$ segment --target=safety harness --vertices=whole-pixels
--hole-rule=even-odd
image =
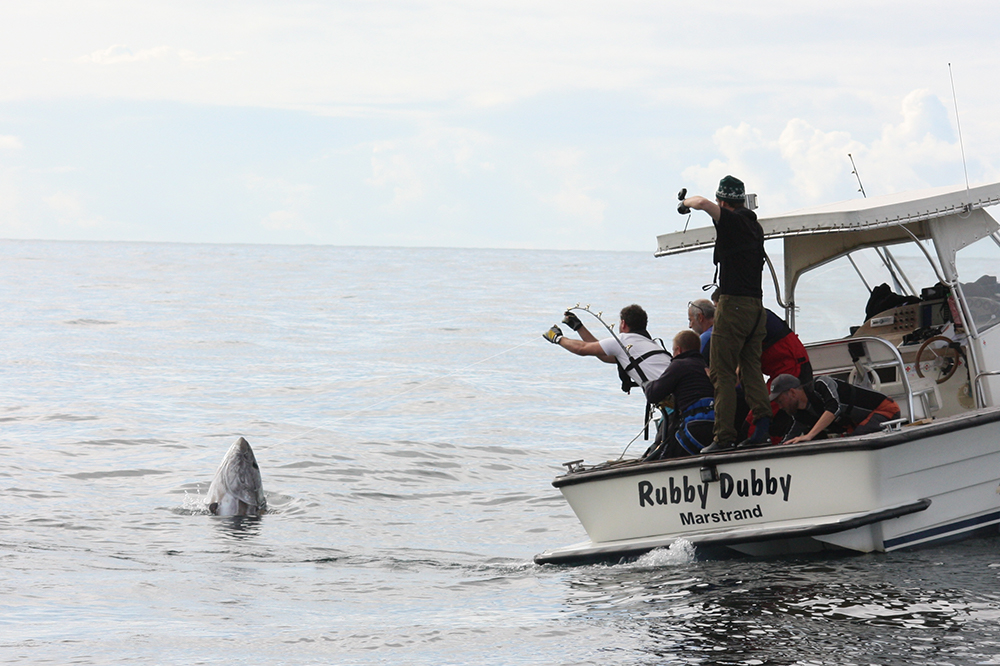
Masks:
[[[661,354],[670,354],[666,350],[661,348],[653,349],[641,355],[637,358],[633,357],[629,352],[630,345],[625,347],[623,344],[623,349],[629,360],[629,364],[623,367],[620,363],[617,363],[619,372],[619,376],[622,381],[622,391],[629,394],[632,387],[639,387],[628,373],[629,370],[635,370],[643,385],[651,380],[644,373],[641,366],[641,362],[653,356]]]
[[[641,362],[655,355],[664,354],[671,355],[668,351],[662,347],[651,349],[637,358],[632,356],[629,350],[632,345],[626,345],[615,336],[629,361],[628,366],[623,366],[616,360],[622,391],[629,395],[631,388],[639,386],[627,372],[634,369],[639,377],[643,385],[650,381],[642,369]],[[649,427],[652,411],[652,406],[647,400],[644,411],[644,440],[649,440]],[[636,333],[648,339],[653,340],[645,331]]]
[[[693,434],[689,428],[694,424],[700,422],[709,422],[713,424],[715,420],[714,403],[714,398],[706,397],[697,401],[687,408],[680,416],[680,421],[675,436],[678,441],[687,452],[692,455],[698,454],[704,446]]]

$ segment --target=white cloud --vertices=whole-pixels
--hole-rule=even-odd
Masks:
[[[998,8],[980,2],[977,24],[959,34],[938,30],[939,9],[912,5],[902,16],[895,5],[863,5],[868,19],[863,26],[849,20],[854,12],[843,3],[803,9],[783,0],[762,0],[751,7],[734,8],[731,2],[707,1],[690,6],[644,0],[608,4],[559,0],[543,3],[506,0],[390,0],[378,3],[319,3],[299,0],[226,3],[106,0],[98,13],[87,3],[36,0],[37,10],[14,10],[4,15],[9,38],[0,43],[0,59],[7,65],[0,74],[0,91],[53,98],[89,89],[93,95],[166,99],[197,103],[389,111],[384,105],[441,104],[453,109],[495,107],[555,91],[637,91],[648,99],[706,99],[714,95],[725,106],[729,91],[793,86],[806,97],[820,89],[855,86],[858,78],[881,83],[880,69],[892,73],[893,82],[926,80],[928,63],[938,62],[941,53],[978,60],[994,38],[984,27],[996,22]],[[80,82],[78,68],[64,66],[74,60],[103,65],[170,60],[178,63],[239,62],[231,67],[205,68],[197,80],[162,75],[154,84],[155,94],[131,80],[94,77]],[[677,25],[712,25],[713,40],[705,40],[701,32],[679,30]],[[897,28],[874,38],[869,27],[888,24]],[[846,52],[866,67],[852,67],[855,61],[832,56]],[[740,38],[732,50],[725,47],[735,35]]]
[[[590,228],[599,228],[604,220],[604,214],[608,204],[589,195],[592,189],[571,180],[566,180],[558,192],[550,196],[542,197],[542,200],[551,204],[562,214]]]
[[[281,178],[274,178],[262,176],[255,174],[249,174],[244,177],[244,182],[248,189],[278,194],[281,197],[290,201],[300,199],[314,188],[311,185],[299,183],[291,183]]]
[[[144,50],[134,51],[124,44],[117,44],[104,49],[96,51],[84,56],[77,58],[77,62],[108,65],[124,63],[141,62],[163,59],[172,54],[170,47],[162,46]]]
[[[185,65],[200,65],[222,61],[234,61],[238,59],[240,53],[221,53],[202,55],[187,49],[176,49],[166,46],[135,50],[124,44],[115,44],[105,49],[101,49],[75,59],[78,64],[118,65],[127,63],[178,62]]]
[[[314,189],[313,185],[302,183],[291,183],[282,178],[266,177],[255,174],[244,175],[243,181],[248,190],[262,194],[267,201],[277,203],[281,208],[270,212],[259,222],[262,227],[271,231],[291,231],[304,233],[309,236],[315,236],[315,228],[302,216],[310,204],[310,195]]]
[[[721,156],[705,166],[695,165],[684,169],[683,178],[701,191],[712,193],[722,175],[732,174],[745,180],[750,191],[757,191],[771,210],[830,202],[858,187],[851,169],[849,154],[853,157],[867,194],[872,195],[961,181],[959,148],[952,134],[944,104],[928,90],[914,90],[901,101],[898,122],[886,124],[876,138],[866,143],[854,138],[846,130],[820,130],[799,117],[789,120],[775,139],[746,123],[721,128],[714,134],[714,142]],[[947,182],[934,182],[926,174],[940,175],[942,168],[953,170],[954,178]]]
[[[873,180],[883,192],[892,192],[914,187],[922,187],[928,184],[920,174],[922,170],[940,170],[944,167],[954,169],[954,182],[961,180],[961,149],[951,127],[947,126],[947,115],[943,103],[928,90],[914,90],[902,101],[902,119],[900,123],[886,126],[878,140],[872,143],[866,156],[871,166],[866,165],[866,172],[873,166],[878,180]]]
[[[1000,70],[991,53],[1000,4],[962,0],[948,11],[977,15],[959,31],[940,30],[940,6],[925,0],[878,4],[856,0],[806,7],[787,0],[765,0],[736,7],[724,0],[705,0],[697,5],[631,0],[613,4],[564,0],[388,0],[376,3],[260,0],[248,3],[199,3],[188,0],[102,0],[100,12],[90,3],[38,0],[6,8],[0,51],[0,136],[0,161],[11,164],[19,145],[30,146],[32,161],[17,175],[25,220],[51,211],[44,198],[54,192],[79,192],[90,208],[133,221],[139,238],[203,239],[210,229],[215,240],[298,242],[310,224],[322,238],[342,243],[332,219],[356,231],[350,242],[529,246],[647,248],[650,236],[684,220],[671,212],[679,186],[710,194],[725,173],[743,176],[768,212],[857,195],[847,152],[852,153],[870,194],[961,179],[960,151],[950,128],[951,95],[946,62],[953,62],[973,180],[1000,175],[1000,145],[1000,126],[991,118],[1000,90],[988,84]],[[143,207],[161,191],[176,191],[172,206],[152,214]],[[572,236],[570,224],[629,231]],[[242,182],[248,162],[272,184]],[[222,222],[201,211],[233,211],[243,224]],[[711,26],[711,40],[702,31],[678,30],[679,25]],[[81,165],[73,173],[56,173],[59,164]],[[189,176],[196,162],[203,177]]]
[[[425,127],[411,138],[396,140],[374,142],[371,146],[371,174],[364,182],[373,189],[391,192],[392,198],[382,207],[395,212],[400,212],[435,195],[440,195],[441,183],[457,178],[466,180],[483,172],[495,171],[496,165],[488,158],[494,141],[492,137],[482,132],[470,129],[445,126]],[[446,202],[435,207],[438,211],[459,210],[453,202]]]
[[[267,217],[262,220],[261,225],[266,229],[274,231],[296,231],[311,234],[313,230],[311,225],[305,223],[297,212],[285,210],[277,210],[269,213]]]
[[[23,148],[23,145],[18,137],[9,135],[0,135],[0,150],[19,150]]]
[[[194,64],[203,64],[222,61],[236,61],[242,54],[241,52],[229,53],[221,53],[206,55],[201,55],[192,51],[183,49],[175,52],[177,56],[183,63]]]
[[[781,157],[792,170],[791,184],[801,197],[811,201],[820,201],[829,195],[844,178],[844,159],[850,153],[861,159],[868,149],[844,131],[824,132],[811,126],[801,119],[791,119],[776,142]]]
[[[20,213],[21,196],[19,190],[18,175],[14,169],[3,168],[0,164],[0,229],[5,233],[19,236],[27,230],[27,226],[21,218]]]
[[[56,214],[58,223],[62,226],[86,230],[93,230],[108,226],[108,222],[103,216],[88,214],[79,194],[74,192],[66,192],[60,191],[45,198],[45,202],[52,211]]]
[[[716,131],[712,140],[723,157],[714,159],[706,166],[694,165],[683,170],[682,177],[691,194],[700,193],[709,198],[714,196],[719,180],[728,173],[745,180],[750,191],[758,191],[762,184],[759,174],[758,160],[752,159],[752,154],[773,152],[776,148],[776,142],[765,137],[763,132],[744,122],[737,127],[727,126]],[[746,174],[754,174],[752,179]]]
[[[494,166],[489,161],[476,161],[477,156],[487,149],[494,143],[493,138],[481,132],[462,128],[450,128],[441,132],[440,140],[446,144],[452,155],[453,162],[461,173],[468,174],[474,169],[493,170]]]
[[[416,169],[406,155],[397,151],[394,143],[383,142],[374,146],[371,161],[372,176],[366,180],[367,184],[376,189],[389,189],[392,193],[392,199],[385,207],[398,211],[408,204],[423,199],[424,187]]]
[[[46,198],[46,201],[52,210],[64,215],[74,216],[79,216],[83,209],[82,203],[80,201],[78,195],[62,192],[58,192]]]
[[[578,149],[563,149],[540,154],[539,161],[546,166],[558,182],[558,190],[554,193],[539,195],[542,201],[553,206],[558,213],[572,222],[592,229],[600,227],[604,221],[604,214],[607,207],[606,202],[590,195],[596,188],[582,167],[586,156],[584,152]]]

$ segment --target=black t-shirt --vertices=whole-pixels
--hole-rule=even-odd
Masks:
[[[716,227],[716,240],[713,259],[719,267],[719,295],[762,297],[761,278],[764,259],[763,231],[754,212],[748,208],[742,207],[735,210],[720,208],[720,219],[714,223]]]

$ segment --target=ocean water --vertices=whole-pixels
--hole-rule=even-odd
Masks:
[[[668,338],[686,325],[685,306],[713,276],[707,253],[657,260],[649,253],[624,253],[0,241],[0,663],[70,664],[1000,664],[1000,540],[991,537],[907,553],[774,559],[714,558],[682,544],[626,564],[575,567],[535,566],[534,553],[586,539],[582,529],[551,483],[564,461],[616,459],[641,428],[642,398],[621,393],[612,367],[553,348],[539,336],[571,305],[589,305],[612,323],[620,306],[637,301],[650,311],[652,333]],[[203,507],[204,495],[226,448],[240,435],[249,439],[260,464],[270,511],[260,518],[213,518]],[[815,286],[841,312],[842,286],[830,280]]]

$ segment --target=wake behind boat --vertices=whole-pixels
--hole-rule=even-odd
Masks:
[[[995,275],[1000,266],[1000,225],[983,209],[1000,203],[1000,183],[972,188],[947,188],[843,202],[760,219],[766,239],[781,239],[784,252],[784,288],[776,291],[790,326],[795,328],[795,289],[803,274],[836,261],[850,262],[864,281],[854,257],[873,252],[884,263],[899,290],[911,293],[905,304],[875,313],[848,337],[806,344],[814,373],[874,388],[899,403],[902,416],[877,433],[655,461],[624,460],[594,465],[573,462],[552,484],[562,492],[586,531],[590,540],[537,554],[536,563],[575,563],[635,556],[683,538],[696,545],[725,546],[753,556],[841,549],[863,552],[888,551],[965,537],[1000,525],[1000,292]],[[659,236],[657,257],[713,247],[716,231],[710,227]],[[928,283],[915,290],[893,250],[912,245]]]

